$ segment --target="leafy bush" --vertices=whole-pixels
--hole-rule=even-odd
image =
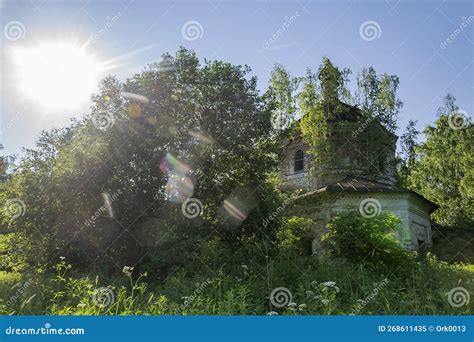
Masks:
[[[328,224],[329,232],[325,234],[322,239],[333,256],[350,260],[354,262],[392,264],[407,260],[408,254],[394,237],[394,235],[399,226],[400,220],[393,214],[382,214],[373,218],[368,218],[352,213],[344,213],[332,219]]]
[[[277,240],[277,244],[280,250],[284,252],[296,252],[297,254],[308,255],[311,253],[311,242],[309,228],[312,222],[312,220],[300,217],[289,217],[284,220],[276,233]]]
[[[273,189],[264,185],[266,174],[276,165],[276,154],[272,152],[270,113],[248,68],[218,61],[206,61],[201,64],[195,53],[182,48],[173,56],[167,53],[162,60],[124,82],[108,76],[100,84],[98,93],[92,96],[93,103],[90,114],[65,128],[43,132],[36,143],[36,148],[26,151],[0,197],[1,204],[10,199],[21,199],[27,209],[21,216],[14,218],[0,207],[0,223],[15,233],[16,255],[25,259],[31,271],[50,269],[62,254],[77,269],[88,270],[92,261],[99,268],[117,272],[122,265],[136,265],[146,253],[161,272],[167,272],[183,262],[187,251],[217,230],[231,244],[248,232],[252,233],[279,203],[279,197],[272,195]],[[183,215],[181,203],[190,196],[202,202],[197,217],[189,219]],[[95,121],[107,112],[113,125],[100,129]],[[146,105],[125,96],[125,91],[149,98]],[[268,224],[257,231],[266,233],[275,226]]]
[[[18,272],[25,268],[25,266],[22,258],[15,253],[15,237],[14,233],[9,233],[7,234],[0,234],[0,271],[9,271]]]

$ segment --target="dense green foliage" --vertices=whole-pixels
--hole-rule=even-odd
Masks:
[[[301,217],[290,217],[282,221],[281,225],[276,232],[276,244],[281,251],[289,253],[296,253],[300,255],[311,255],[311,243],[310,232],[312,221]]]
[[[407,185],[441,207],[432,215],[437,222],[447,225],[459,225],[468,228],[472,228],[474,221],[474,126],[467,118],[457,111],[460,109],[456,106],[454,97],[447,95],[445,105],[438,110],[439,117],[436,121],[434,126],[429,126],[423,131],[427,140],[415,147],[416,155],[413,159]]]
[[[272,125],[278,130],[283,130],[289,127],[289,126],[295,119],[296,110],[295,93],[298,86],[298,79],[294,78],[286,71],[282,65],[277,64],[272,71],[267,94],[273,101],[274,110],[272,116]]]
[[[314,89],[312,83],[307,83],[303,91],[299,96],[302,103],[302,109],[305,113],[300,122],[300,128],[303,139],[308,145],[310,147],[308,152],[312,155],[313,159],[318,166],[321,165],[327,160],[329,152],[328,137],[329,129],[323,103],[314,101]],[[317,166],[311,165],[312,169],[317,168]]]
[[[0,183],[5,182],[8,178],[8,173],[7,173],[9,165],[12,162],[12,158],[3,156],[0,156]],[[4,149],[4,146],[0,144],[0,151]]]
[[[30,267],[41,270],[56,263],[59,256],[66,256],[75,267],[91,268],[90,264],[117,272],[124,265],[136,264],[145,257],[156,262],[154,268],[164,271],[183,262],[200,241],[216,234],[231,242],[246,234],[264,234],[266,228],[260,223],[279,202],[271,187],[265,184],[266,175],[276,164],[267,140],[271,133],[270,114],[256,88],[256,79],[247,77],[250,69],[217,61],[201,64],[193,52],[182,49],[174,56],[164,55],[163,60],[123,83],[112,77],[107,78],[100,84],[100,92],[93,97],[94,104],[91,115],[67,128],[43,133],[37,143],[37,149],[27,151],[9,185],[0,195],[3,202],[10,198],[21,198],[26,208],[24,215],[14,218],[3,213],[2,220],[11,232],[15,232],[18,257],[26,258]],[[196,198],[203,203],[202,214],[194,219],[185,218],[181,211],[181,203],[188,197]],[[228,208],[236,205],[237,214]]]
[[[331,148],[328,137],[330,133],[330,127],[329,122],[334,122],[338,114],[343,111],[343,104],[339,98],[349,93],[346,87],[346,80],[344,76],[349,71],[341,71],[330,62],[329,58],[323,58],[322,64],[319,69],[316,77],[309,72],[304,81],[303,89],[298,96],[300,104],[302,115],[300,123],[301,134],[304,142],[309,146],[309,153],[312,155],[316,165],[311,167],[317,169],[327,161]],[[315,77],[319,82],[315,84]]]
[[[409,120],[404,133],[400,136],[401,144],[401,157],[398,161],[398,171],[399,183],[403,186],[407,186],[407,179],[409,175],[411,169],[416,158],[416,153],[415,149],[417,145],[417,138],[420,133],[416,128],[417,121]]]
[[[399,80],[398,76],[385,74],[377,75],[376,71],[371,67],[362,69],[357,78],[357,85],[356,100],[359,107],[365,112],[369,113],[379,120],[382,125],[393,134],[396,130],[397,126],[396,122],[399,111],[404,104],[397,98],[397,93],[399,85]]]

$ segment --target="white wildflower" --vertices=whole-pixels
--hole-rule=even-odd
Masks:
[[[134,269],[134,267],[126,266],[124,266],[123,269],[123,273],[127,275],[128,276],[130,276],[132,273]]]
[[[333,281],[328,281],[321,284],[324,286],[327,287],[335,287],[336,283]]]

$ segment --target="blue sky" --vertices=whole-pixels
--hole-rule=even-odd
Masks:
[[[1,127],[0,141],[5,147],[4,154],[20,153],[22,147],[32,147],[35,139],[41,130],[67,125],[70,117],[79,116],[88,109],[86,103],[79,109],[54,112],[39,108],[15,88],[14,79],[5,51],[17,45],[27,45],[47,39],[73,39],[85,42],[95,36],[91,49],[106,60],[122,56],[122,65],[110,72],[124,79],[139,71],[148,63],[159,60],[162,53],[168,51],[174,53],[180,45],[195,50],[200,58],[219,59],[236,64],[248,64],[258,78],[260,89],[265,90],[273,63],[281,63],[294,75],[303,75],[308,66],[316,70],[323,56],[328,56],[337,66],[350,68],[353,73],[351,79],[354,86],[355,75],[363,66],[372,66],[380,73],[397,74],[400,78],[400,97],[404,104],[398,126],[403,128],[410,119],[418,120],[418,128],[422,129],[436,120],[436,111],[447,93],[455,94],[458,104],[471,118],[474,107],[474,10],[474,1],[305,1],[128,1],[42,1],[0,1],[1,39],[2,48],[0,101]],[[6,39],[6,26],[13,21],[23,24],[21,40]],[[183,24],[197,21],[198,38],[183,34]],[[370,27],[375,29],[375,36],[371,35]],[[368,25],[367,33],[360,29]]]

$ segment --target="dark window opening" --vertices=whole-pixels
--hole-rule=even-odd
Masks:
[[[304,155],[302,150],[298,150],[295,152],[294,161],[294,173],[299,172],[304,170]]]

